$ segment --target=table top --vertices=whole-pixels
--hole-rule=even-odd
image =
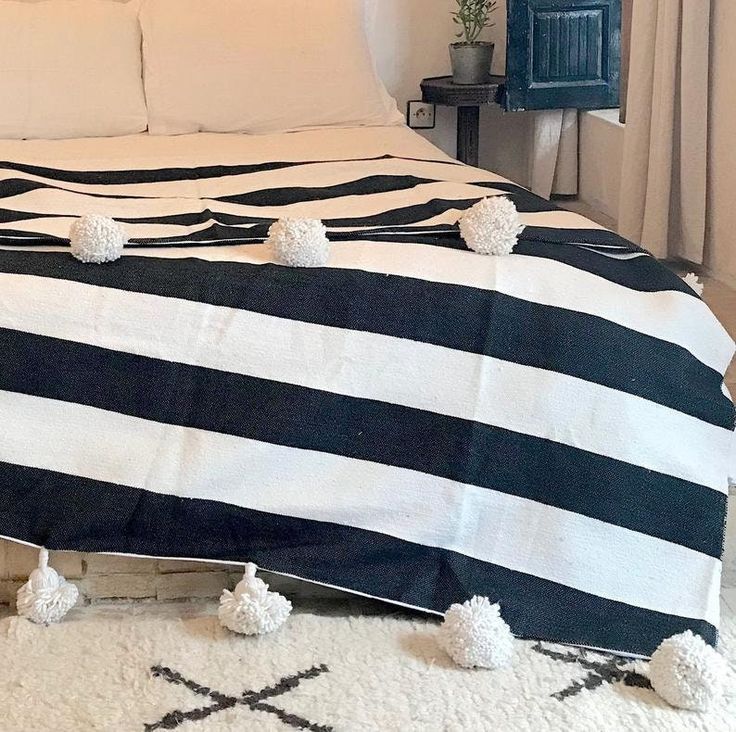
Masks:
[[[425,78],[421,83],[423,102],[452,106],[473,106],[498,103],[504,90],[505,76],[491,76],[489,83],[473,85],[459,85],[454,83],[451,76]]]

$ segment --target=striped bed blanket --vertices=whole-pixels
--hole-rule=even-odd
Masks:
[[[436,613],[477,593],[499,603],[515,635],[646,655],[665,637],[689,628],[714,644],[718,638],[720,570],[735,409],[722,381],[735,346],[694,290],[644,251],[576,214],[565,212],[499,176],[458,164],[404,128],[305,132],[269,138],[201,135],[162,141],[124,139],[119,156],[105,158],[93,142],[81,151],[17,144],[18,154],[0,166],[0,537],[56,549],[239,562]],[[481,198],[503,195],[513,200],[526,227],[512,256],[488,258],[469,251],[458,234],[457,217]],[[322,218],[332,244],[328,266],[301,270],[277,264],[264,242],[270,223],[285,216]],[[124,224],[131,241],[120,261],[101,265],[82,264],[70,255],[67,238],[71,222],[86,213],[105,214]]]

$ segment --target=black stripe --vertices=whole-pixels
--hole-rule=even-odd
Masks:
[[[206,241],[213,240],[216,245],[228,244],[240,234],[246,243],[250,243],[256,232],[262,243],[267,238],[269,228],[277,219],[269,217],[245,216],[213,211],[210,207],[199,211],[144,218],[130,217],[116,217],[116,221],[123,223],[155,225],[175,225],[187,227],[210,223],[209,227],[192,232],[184,232],[174,235],[142,238],[134,237],[129,240],[131,245],[144,245],[148,247],[159,247],[173,245],[185,246],[198,240]],[[467,251],[465,244],[460,240],[457,225],[424,225],[422,224],[355,228],[344,231],[330,231],[329,236],[332,241],[348,241],[358,238],[369,238],[388,233],[401,235],[391,237],[391,241],[398,240],[407,242],[447,247]],[[49,234],[20,229],[2,229],[0,233],[9,246],[17,246],[14,236],[21,240],[20,246],[32,242],[36,246],[48,243],[68,242],[68,238],[62,238]],[[0,209],[0,215],[7,214],[7,222],[31,220],[42,218],[77,218],[73,215],[24,213]],[[441,239],[423,232],[436,231],[444,235]],[[258,224],[259,229],[242,228],[242,224]]]
[[[59,237],[49,234],[41,234],[22,230],[2,229],[0,232],[0,246],[69,246],[69,239]]]
[[[209,242],[216,246],[220,246],[224,244],[253,243],[263,243],[267,237],[270,226],[275,220],[267,219],[260,221],[254,218],[248,218],[248,223],[253,222],[249,227],[236,227],[215,223],[202,230],[167,237],[145,238],[131,238],[130,243],[148,246],[180,246],[185,242],[189,245],[197,245],[201,242]]]
[[[269,217],[264,217],[237,215],[213,210],[208,207],[200,211],[152,217],[147,217],[143,219],[133,217],[127,218],[116,217],[116,222],[137,224],[144,223],[154,225],[164,224],[169,225],[192,226],[208,223],[217,223],[232,226],[247,224],[261,224],[265,226],[263,237],[267,237],[267,229],[276,219]],[[172,238],[181,238],[186,235],[181,236]]]
[[[41,189],[58,189],[58,186],[51,185],[46,183],[18,178],[10,178],[0,181],[0,198],[7,198],[22,195],[26,193]]]
[[[426,162],[438,165],[462,165],[453,161],[438,160],[390,155],[383,155],[374,157],[365,157],[325,160],[270,161],[251,164],[227,165],[121,170],[92,171],[88,170],[68,170],[38,166],[11,161],[0,162],[0,168],[65,182],[95,185],[116,185],[173,182],[225,177],[271,171],[318,164],[336,164],[354,162],[370,162],[384,160],[402,160],[412,162]],[[5,182],[0,180],[0,190]]]
[[[465,211],[479,201],[482,196],[469,199],[452,199],[434,198],[428,201],[381,211],[377,213],[363,216],[328,218],[322,220],[327,227],[345,228],[349,227],[360,228],[368,227],[416,225],[452,210]],[[197,200],[226,202],[231,199],[235,203],[243,204],[247,200],[251,206],[287,205],[303,201],[321,200],[342,195],[368,195],[385,191],[360,190],[359,185],[345,184],[326,188],[272,189],[218,199],[205,197]],[[0,196],[13,196],[39,189],[61,189],[57,186],[22,180],[5,180],[0,187]],[[150,197],[135,195],[115,195],[72,191],[75,195],[116,200],[158,200],[160,196]],[[534,205],[525,198],[509,194],[509,198],[514,202],[521,213],[526,212],[525,205]],[[384,190],[405,190],[401,181],[397,181],[393,189],[383,182]],[[127,219],[139,223],[153,223],[156,217]],[[170,218],[173,223],[183,223],[186,219]],[[179,238],[191,238],[191,234],[182,234]],[[538,212],[536,205],[531,211]]]
[[[6,161],[0,163],[0,169],[5,169],[67,183],[102,186],[109,185],[132,185],[152,183],[195,181],[204,179],[249,174],[285,169],[313,163],[303,162],[270,161],[262,163],[226,166],[222,165],[212,166],[169,168],[93,171],[95,170],[66,170]],[[6,180],[0,180],[0,191],[5,186]]]
[[[186,212],[158,216],[136,217],[114,217],[117,222],[135,224],[192,226],[208,223],[218,223],[232,226],[252,223],[271,224],[277,219],[271,217],[246,216],[219,211],[214,211],[210,206],[198,211]],[[389,231],[405,230],[407,235],[411,235],[413,229],[424,231],[436,230],[445,233],[452,233],[456,242],[458,241],[458,231],[455,225],[440,224],[428,226],[415,226],[363,228],[355,230],[356,234],[364,235],[368,232],[378,233]],[[0,223],[5,223],[43,218],[76,218],[76,214],[55,214],[18,211],[0,208]],[[23,230],[15,230],[15,235],[36,236],[42,237],[46,235]],[[169,239],[184,239],[188,234],[182,234]],[[8,229],[1,232],[7,235]],[[155,242],[160,240],[153,239],[150,241]]]
[[[351,181],[322,187],[313,186],[287,187],[273,188],[226,196],[217,197],[213,200],[234,204],[250,206],[283,206],[312,201],[319,201],[350,196],[361,196],[398,191],[409,190],[421,185],[437,182],[429,179],[408,175],[375,175]]]
[[[160,195],[150,196],[126,194],[116,194],[96,192],[81,191],[68,188],[62,185],[57,185],[41,181],[19,178],[7,178],[0,181],[0,199],[18,196],[34,191],[41,190],[61,191],[82,197],[102,198],[113,200],[142,199],[155,200],[163,198]]]
[[[0,208],[0,223],[6,223],[45,218],[57,218],[62,215],[52,214],[18,211],[8,209]]]
[[[469,184],[477,186],[507,193],[507,197],[513,201],[520,212],[549,212],[562,210],[556,204],[535,194],[519,185],[510,182],[490,181],[485,182],[473,182]]]
[[[213,200],[235,204],[254,206],[277,206],[357,195],[368,196],[375,194],[412,189],[424,185],[449,182],[445,180],[409,175],[389,174],[391,175],[376,175],[323,187],[285,187],[266,189],[228,196],[218,197]],[[464,185],[506,193],[506,197],[513,201],[519,212],[542,212],[559,210],[556,206],[515,185],[493,182],[468,182]],[[477,198],[460,201],[460,206],[465,209],[469,202],[476,203],[482,196]],[[406,210],[402,208],[381,212],[382,216]],[[434,215],[435,208],[423,215],[423,220]],[[445,203],[447,208],[454,207],[455,201],[448,199]]]
[[[686,349],[595,316],[518,299],[494,291],[355,270],[329,268],[305,270],[268,265],[205,261],[196,258],[171,260],[128,256],[104,267],[87,267],[62,254],[1,252],[0,267],[2,271],[55,277],[128,291],[142,292],[258,312],[278,317],[411,339],[570,375],[647,399],[730,430],[734,423],[734,406],[721,390],[723,375],[700,362]],[[590,348],[591,338],[606,347]]]
[[[235,241],[245,244],[262,243],[266,240],[270,226],[277,219],[262,217],[242,217],[217,212],[210,217],[202,219],[199,214],[186,214],[189,225],[211,221],[218,222],[215,226],[193,235],[185,234],[163,238],[131,239],[131,243],[151,248],[174,246],[201,246],[192,237],[198,237],[204,241],[215,239],[215,246],[233,243],[233,239],[241,231],[244,239]],[[413,243],[469,251],[460,239],[457,226],[444,224],[435,225],[389,226],[339,230],[328,230],[328,236],[331,242],[349,242],[357,240],[369,240],[388,241],[396,243]],[[148,223],[173,223],[184,224],[184,217],[161,217]],[[223,228],[249,222],[256,225],[246,228]],[[136,223],[136,219],[116,219],[122,222]]]
[[[470,199],[453,199],[435,198],[428,201],[364,216],[329,219],[324,220],[325,225],[333,227],[354,227],[404,225],[417,224],[452,210],[464,211],[470,208],[485,196],[481,195]],[[550,212],[560,210],[557,206],[546,201],[518,186],[489,181],[490,182],[470,182],[465,185],[493,189],[506,193],[506,197],[512,201],[520,213],[531,213]],[[639,250],[639,248],[617,235],[602,230],[575,230],[584,232],[587,236],[589,231],[591,237],[606,235],[614,237],[620,245]],[[536,227],[527,227],[530,239]],[[569,229],[552,229],[550,230],[568,232],[573,230]],[[563,241],[570,241],[567,236]]]
[[[140,418],[395,466],[496,490],[579,513],[670,541],[718,558],[722,550],[722,527],[726,509],[726,496],[717,491],[565,445],[479,423],[384,402],[358,398],[247,376],[129,354],[0,328],[0,350],[6,357],[0,376],[0,389],[91,406]]]
[[[128,252],[135,247],[146,248],[182,248],[263,243],[267,237],[268,229],[275,219],[262,217],[242,217],[219,213],[215,217],[210,209],[206,209],[203,215],[198,212],[178,215],[155,217],[147,221],[153,224],[167,224],[194,225],[214,220],[218,225],[203,232],[156,238],[133,238],[129,240]],[[390,226],[328,231],[329,239],[334,242],[349,242],[357,240],[389,241],[393,243],[410,243],[469,251],[460,237],[456,225]],[[50,246],[68,247],[70,239],[47,234],[21,230],[3,229],[0,233],[0,246],[25,247]],[[136,218],[118,218],[117,221],[124,223],[140,223]],[[225,227],[244,223],[256,225],[238,229]],[[53,218],[57,215],[49,214],[40,218]],[[34,213],[27,218],[38,218]],[[239,232],[243,238],[236,238]]]
[[[577,244],[582,243],[595,246],[610,247],[630,252],[646,252],[646,250],[612,231],[603,229],[590,229],[558,228],[538,226],[526,226],[518,238],[522,241],[554,244]]]
[[[467,210],[477,203],[484,196],[479,196],[471,199],[454,199],[434,198],[428,201],[388,210],[369,215],[326,219],[322,222],[329,227],[356,227],[397,226],[416,225],[453,210],[460,212]],[[513,195],[506,196],[520,206],[518,210],[523,213],[525,200],[517,198]],[[535,208],[531,210],[535,212],[539,210]]]
[[[642,292],[676,291],[698,298],[697,294],[677,275],[651,256],[644,256],[624,260],[608,257],[604,253],[591,251],[579,244],[607,245],[620,242],[627,243],[611,232],[602,231],[538,229],[533,233],[541,238],[532,240],[526,238],[531,235],[527,226],[514,249],[514,254],[552,259],[593,274],[614,283]],[[631,253],[645,251],[632,244],[629,244]]]
[[[451,605],[478,593],[501,603],[503,614],[516,636],[591,646],[628,653],[650,655],[663,639],[689,628],[714,645],[718,633],[705,621],[677,617],[620,603],[442,549],[427,547],[377,533],[335,524],[264,513],[204,499],[184,499],[32,468],[0,463],[0,488],[4,500],[0,512],[0,534],[53,549],[206,559],[237,562],[252,561],[264,568],[442,613]]]

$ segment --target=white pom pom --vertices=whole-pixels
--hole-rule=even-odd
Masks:
[[[17,591],[17,611],[19,616],[25,617],[35,623],[47,625],[53,623],[59,622],[76,603],[78,598],[78,588],[73,584],[68,582],[52,568],[48,566],[48,551],[42,547],[39,556],[39,567],[33,570],[27,582]]]
[[[85,263],[101,263],[114,261],[120,258],[124,247],[128,242],[125,231],[121,225],[110,218],[98,215],[87,215],[78,219],[72,224],[69,235],[72,255],[79,260]]]
[[[330,244],[326,234],[327,230],[320,220],[312,219],[294,219],[284,218],[271,225],[266,243],[273,248],[276,258],[284,264],[295,267],[315,267],[324,266],[329,258]]]
[[[725,660],[699,636],[688,630],[663,641],[652,656],[648,669],[650,680],[655,691],[672,706],[690,710],[703,711],[709,708],[712,703],[718,700],[723,692],[727,669]]]
[[[460,233],[469,248],[479,253],[489,255],[506,255],[511,253],[518,240],[518,235],[524,230],[515,205],[511,200],[502,196],[496,196],[481,200],[462,216],[459,222]]]
[[[458,665],[468,668],[477,667],[495,669],[505,667],[509,662],[513,652],[513,636],[508,625],[501,617],[499,604],[492,605],[487,597],[476,596],[462,604],[453,604],[445,614],[445,619],[440,629],[439,640],[441,646]]]
[[[690,272],[682,278],[687,285],[700,296],[702,296],[704,291],[704,286],[701,282],[698,277],[695,273]]]
[[[232,631],[247,635],[255,635],[273,632],[283,624],[290,614],[293,605],[279,593],[269,592],[267,584],[255,576],[257,566],[249,562],[245,568],[244,576],[232,592],[226,590],[222,593],[218,614],[221,624]]]

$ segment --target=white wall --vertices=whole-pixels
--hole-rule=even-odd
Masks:
[[[619,110],[598,110],[580,113],[579,156],[579,199],[591,209],[602,213],[614,221],[618,219],[624,136],[624,127],[619,121]]]
[[[449,64],[447,45],[451,40],[453,31],[450,13],[454,0],[367,0],[373,7],[368,10],[368,31],[379,72],[392,95],[397,99],[400,109],[404,112],[407,100],[421,98],[419,85],[422,78],[448,74]],[[449,153],[454,154],[454,112],[446,108],[439,108],[436,130],[424,131],[424,135]]]

